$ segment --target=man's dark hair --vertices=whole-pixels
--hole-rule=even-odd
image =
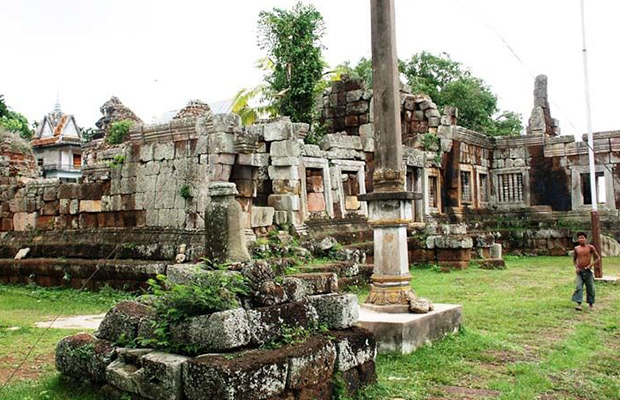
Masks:
[[[585,232],[581,231],[579,232],[577,232],[577,238],[581,236],[585,237],[587,240],[587,234]]]

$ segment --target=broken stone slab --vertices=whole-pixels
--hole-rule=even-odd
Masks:
[[[105,382],[105,372],[108,365],[112,362],[114,355],[114,349],[110,341],[98,339],[89,333],[79,333],[75,335],[66,337],[59,341],[56,347],[55,359],[56,367],[61,374],[80,380],[87,379],[92,382]]]
[[[265,350],[255,350],[242,353],[232,360],[220,355],[203,355],[189,361],[183,368],[183,380],[184,394],[188,400],[240,400],[247,399],[258,400],[269,399],[279,395],[285,391],[287,382],[289,362],[285,352],[281,349],[277,352]]]
[[[336,273],[302,273],[289,275],[289,277],[300,279],[303,283],[304,289],[307,295],[315,295],[333,293],[338,292],[338,278]]]
[[[493,243],[490,247],[490,258],[493,259],[502,259],[502,245],[498,243]]]
[[[210,131],[215,132],[221,132],[232,133],[242,126],[241,119],[237,114],[229,113],[231,114],[219,114],[213,115],[212,122],[211,120],[212,128]]]
[[[123,360],[117,359],[110,364],[106,369],[106,381],[114,387],[124,392],[130,392],[128,393],[138,394],[138,389],[135,380],[135,374],[138,369],[136,363],[127,363]]]
[[[105,339],[114,342],[132,341],[137,337],[139,324],[142,319],[151,319],[154,314],[153,310],[149,307],[136,301],[122,301],[115,306],[107,313],[95,334],[100,339]]]
[[[337,133],[339,134],[326,134],[322,139],[320,145],[322,150],[341,149],[345,149],[362,150],[362,144],[359,136],[353,136]]]
[[[335,338],[333,340],[337,351],[336,366],[337,370],[343,372],[362,365],[370,361],[374,361],[377,353],[377,345],[373,333],[366,329],[359,327],[354,327],[350,329],[339,331],[333,331],[329,334]]]
[[[27,256],[30,251],[30,248],[21,248],[17,253],[14,258],[15,260],[19,260],[23,259]]]
[[[357,297],[353,294],[327,294],[323,295],[309,296],[309,300],[316,310],[319,318],[319,323],[327,325],[329,329],[347,329],[356,325],[359,317],[359,307]]]
[[[285,329],[296,328],[310,329],[316,325],[318,321],[318,316],[313,306],[306,300],[296,302],[281,304],[268,307],[257,308],[247,311],[252,336],[251,343],[254,345],[261,345],[270,341],[277,340],[282,337]]]
[[[172,343],[184,346],[191,346],[200,352],[210,352],[225,351],[245,346],[250,342],[251,338],[250,327],[246,311],[242,308],[238,308],[190,318],[186,321],[177,324],[171,325],[170,330]]]

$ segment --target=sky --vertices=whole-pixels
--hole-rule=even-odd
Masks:
[[[232,98],[239,89],[259,85],[263,76],[254,63],[265,54],[256,45],[257,20],[259,11],[292,7],[297,0],[228,0],[224,1],[152,0],[0,0],[0,35],[2,42],[0,65],[0,92],[9,106],[33,121],[52,111],[58,96],[64,112],[75,115],[78,125],[91,128],[100,116],[99,107],[112,96],[116,96],[147,123],[167,111],[182,108],[191,98],[214,102]],[[563,134],[581,134],[587,131],[582,51],[580,0],[395,0],[398,57],[404,60],[423,50],[435,53],[446,52],[489,84],[498,97],[500,109],[522,113],[525,126],[533,105],[534,76],[547,74],[552,116],[559,119]],[[618,39],[620,35],[620,0],[585,0],[593,131],[620,130],[615,103],[620,90]],[[332,66],[370,56],[370,8],[368,0],[305,0],[314,4],[324,17],[326,30],[323,42],[325,60]]]

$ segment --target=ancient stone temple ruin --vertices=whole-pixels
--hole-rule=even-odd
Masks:
[[[375,151],[373,93],[359,80],[343,77],[323,94],[321,120],[326,133],[316,144],[305,141],[311,127],[285,118],[243,126],[235,114],[212,114],[201,105],[202,114],[194,112],[158,125],[137,124],[131,129],[128,141],[111,147],[100,138],[83,146],[83,176],[78,184],[37,178],[36,164],[28,171],[20,171],[21,178],[3,179],[0,192],[1,213],[0,279],[5,282],[25,282],[32,276],[37,280],[67,284],[49,270],[35,264],[35,258],[60,256],[77,260],[104,258],[114,250],[113,264],[125,259],[139,260],[150,273],[160,270],[152,262],[173,259],[183,243],[189,260],[205,256],[205,211],[210,198],[209,188],[215,181],[235,184],[234,198],[240,207],[239,223],[248,244],[277,227],[301,235],[319,237],[330,235],[345,243],[359,242],[372,263],[372,249],[362,244],[370,239],[367,202],[360,195],[374,191]],[[411,213],[407,217],[410,262],[437,263],[448,268],[465,268],[473,257],[488,257],[495,241],[503,244],[507,251],[561,255],[573,240],[569,221],[586,221],[590,197],[587,182],[587,145],[569,136],[557,136],[558,123],[550,117],[543,77],[536,84],[535,105],[527,135],[515,137],[490,137],[458,126],[458,109],[446,107],[442,114],[427,96],[409,94],[406,87],[401,87],[400,108],[406,190],[420,194],[411,201]],[[620,132],[595,133],[596,168],[602,221],[614,232],[614,220],[620,201],[613,171],[620,159]],[[22,247],[31,247],[31,260],[10,260]],[[523,231],[503,230],[516,222]],[[110,280],[126,281],[131,279],[119,275]]]
[[[82,333],[62,339],[57,346],[56,363],[61,374],[103,385],[102,390],[108,398],[133,398],[162,400],[179,399],[197,400],[290,399],[331,399],[335,386],[342,385],[342,390],[350,393],[376,380],[375,365],[376,346],[374,336],[367,330],[357,327],[358,308],[356,295],[331,293],[330,286],[305,287],[299,279],[287,277],[281,284],[276,282],[273,270],[263,261],[238,265],[240,272],[228,272],[247,278],[252,289],[240,302],[244,306],[221,311],[197,313],[183,321],[170,323],[167,329],[166,349],[159,351],[141,343],[162,343],[156,303],[158,299],[147,296],[137,301],[123,301],[108,312],[95,335]],[[186,264],[170,267],[167,285],[194,283],[210,279],[222,271],[206,271],[199,266]],[[260,288],[267,286],[280,289],[279,295],[266,297]],[[304,332],[303,340],[291,340],[293,332]],[[137,347],[124,347],[122,343],[134,343],[137,338]]]

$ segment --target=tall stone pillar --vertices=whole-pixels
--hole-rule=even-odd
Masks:
[[[407,237],[407,225],[412,219],[412,201],[422,195],[404,191],[406,172],[403,168],[400,111],[399,81],[397,64],[393,0],[371,0],[372,47],[374,112],[376,137],[375,156],[376,162],[373,177],[374,192],[358,197],[369,203],[369,221],[374,231],[374,269],[370,294],[367,300],[367,307],[376,311],[397,313],[410,311],[427,312],[432,307],[429,303],[420,310],[419,303],[410,286],[411,276],[409,272]]]

